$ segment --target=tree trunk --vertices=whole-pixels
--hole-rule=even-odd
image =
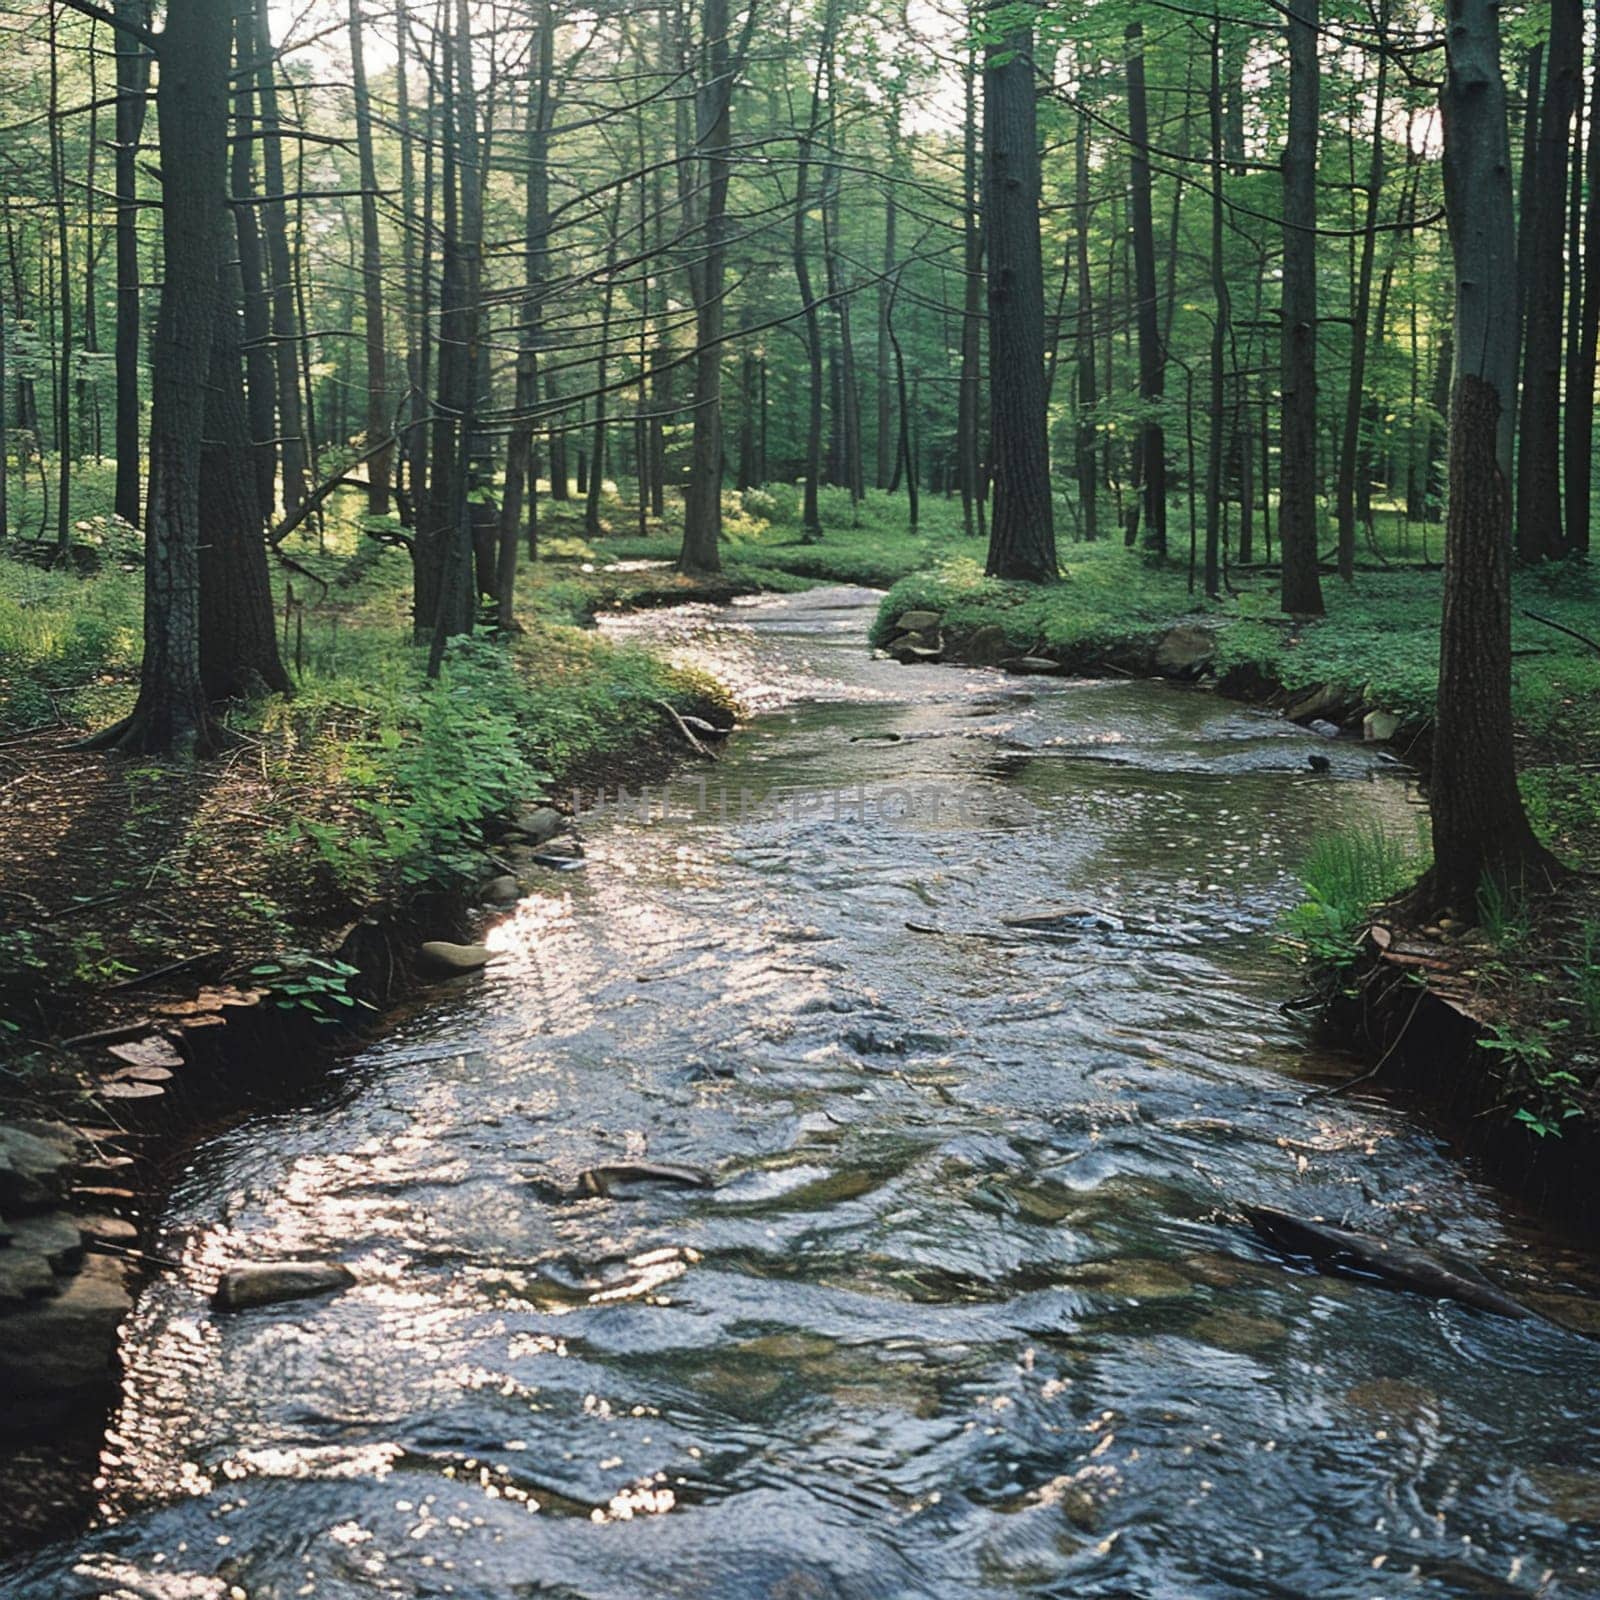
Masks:
[[[1225,228],[1224,187],[1225,181],[1221,22],[1219,17],[1212,24],[1210,51],[1209,119],[1211,150],[1211,267],[1214,304],[1210,353],[1209,398],[1210,419],[1207,452],[1205,532],[1205,593],[1213,599],[1220,595],[1221,518],[1223,503],[1224,442],[1227,432],[1225,417],[1225,365],[1231,330],[1231,300],[1224,253]]]
[[[549,257],[549,130],[554,62],[554,17],[546,0],[537,10],[531,55],[535,64],[529,87],[525,155],[527,166],[524,194],[524,225],[526,237],[525,294],[519,311],[523,326],[519,347],[515,391],[516,417],[509,436],[499,536],[500,568],[497,581],[498,625],[503,632],[513,628],[517,554],[525,501],[531,530],[536,489],[531,473],[539,391],[539,356],[543,340],[542,301]]]
[[[238,328],[241,288],[238,270],[225,261],[219,270],[200,469],[199,515],[200,669],[208,699],[250,698],[265,692],[288,692],[290,684],[279,655],[264,533],[270,505],[259,497],[244,391]]]
[[[1518,794],[1512,742],[1509,541],[1510,406],[1515,387],[1517,328],[1505,302],[1514,279],[1515,249],[1505,92],[1501,75],[1498,7],[1494,0],[1448,0],[1445,81],[1441,94],[1444,135],[1444,183],[1456,282],[1454,349],[1457,353],[1450,431],[1450,472],[1439,687],[1430,798],[1435,862],[1421,897],[1470,919],[1485,876],[1507,885],[1554,865],[1534,840]]]
[[[1293,615],[1322,615],[1324,608],[1318,572],[1317,443],[1317,361],[1318,305],[1316,246],[1316,173],[1319,133],[1318,0],[1300,0],[1289,14],[1290,95],[1288,133],[1283,155],[1284,225],[1282,284],[1282,424],[1279,509],[1282,610]]]
[[[58,454],[58,482],[56,504],[56,542],[59,551],[65,552],[72,539],[71,504],[73,448],[74,353],[72,255],[69,242],[64,139],[61,121],[59,70],[61,55],[58,38],[59,3],[50,0],[48,131],[56,229],[56,260],[59,290],[59,359],[55,397],[55,429]]]
[[[1077,279],[1076,338],[1077,380],[1077,409],[1075,429],[1077,487],[1085,541],[1093,542],[1098,536],[1095,412],[1097,404],[1093,311],[1094,299],[1089,247],[1091,208],[1089,166],[1089,130],[1087,117],[1079,114],[1075,138],[1075,244]]]
[[[802,311],[802,327],[808,362],[809,381],[806,442],[806,459],[802,509],[802,537],[809,541],[822,536],[818,492],[823,466],[823,413],[824,369],[820,321],[810,273],[806,222],[810,204],[809,181],[819,117],[822,66],[820,60],[812,95],[809,129],[800,138],[792,242],[792,259]],[[823,22],[824,39],[821,49],[825,56],[828,37],[834,24],[831,2]]]
[[[679,570],[696,573],[720,572],[721,500],[723,469],[721,369],[727,241],[726,212],[731,170],[731,106],[735,68],[728,36],[730,23],[728,0],[702,0],[704,69],[696,100],[695,149],[704,164],[701,222],[702,254],[690,276],[695,305],[696,340],[693,433],[689,481],[685,496],[684,536],[679,558]]]
[[[984,285],[983,274],[984,240],[981,222],[975,61],[970,52],[964,67],[963,196],[963,286],[957,433],[957,476],[962,503],[963,531],[968,538],[977,536],[981,480],[981,404]]]
[[[611,345],[611,329],[615,300],[617,245],[623,190],[619,184],[606,231],[607,239],[595,387],[591,458],[589,463],[585,513],[585,532],[594,538],[602,532],[600,511],[606,462],[609,397],[607,390]],[[720,478],[720,451],[718,467]]]
[[[163,186],[162,228],[165,269],[152,358],[152,412],[150,436],[150,488],[146,540],[144,645],[139,696],[130,718],[96,737],[95,744],[139,752],[191,757],[208,747],[212,739],[200,669],[199,569],[201,456],[226,196],[231,8],[205,0],[169,0],[164,31],[158,105]]]
[[[255,0],[255,58],[262,63],[257,72],[257,109],[260,126],[265,200],[260,210],[262,231],[266,242],[272,304],[273,353],[277,375],[277,431],[280,443],[283,505],[291,513],[301,506],[306,496],[307,445],[300,386],[301,325],[298,310],[289,237],[286,177],[270,23],[268,0]]]
[[[376,168],[371,110],[366,71],[361,0],[349,0],[349,34],[361,197],[362,249],[361,253],[366,361],[366,450],[373,452],[367,461],[368,509],[374,517],[388,514],[393,450],[379,445],[391,432],[387,371],[382,243],[379,229]]]
[[[470,481],[479,374],[478,355],[482,234],[482,177],[473,86],[473,56],[464,0],[457,0],[455,22],[443,45],[442,82],[444,224],[437,369],[438,393],[433,431],[428,512],[417,533],[415,626],[420,640],[430,641],[429,675],[437,675],[447,639],[471,630],[473,618],[473,538]]]
[[[116,210],[116,308],[115,355],[116,416],[114,512],[134,527],[141,522],[141,466],[143,451],[140,404],[140,372],[141,297],[139,275],[137,162],[148,100],[150,57],[144,45],[120,30],[115,33],[117,95],[115,178]],[[149,0],[116,0],[114,14],[132,26],[148,29],[151,21]]]
[[[991,453],[994,493],[987,571],[990,576],[1050,583],[1058,576],[1048,452],[1044,348],[1044,295],[1039,216],[1041,173],[1032,31],[1015,27],[987,50],[984,74],[984,162],[986,211],[988,219]]]
[[[1136,285],[1136,314],[1139,350],[1140,396],[1145,413],[1138,432],[1136,471],[1142,491],[1150,548],[1163,557],[1167,550],[1165,437],[1159,413],[1164,394],[1164,351],[1160,334],[1153,223],[1152,184],[1142,23],[1133,22],[1126,29],[1131,177],[1131,216]],[[1138,512],[1129,522],[1128,543],[1137,539]]]
[[[1517,480],[1516,540],[1519,557],[1526,562],[1559,556],[1565,543],[1561,518],[1561,437],[1562,325],[1565,302],[1564,222],[1571,118],[1580,99],[1583,24],[1580,0],[1550,0],[1551,29],[1546,54],[1547,67],[1532,187],[1524,196],[1528,258],[1519,275],[1524,295],[1524,340]],[[1538,109],[1529,105],[1530,120]]]
[[[891,92],[888,128],[887,180],[884,189],[884,242],[881,277],[877,289],[878,310],[876,391],[875,488],[886,490],[893,475],[894,459],[898,439],[894,424],[895,400],[891,369],[892,351],[889,327],[891,284],[897,257],[898,201],[897,183],[899,162],[901,101],[898,92]]]
[[[251,464],[263,517],[269,517],[276,498],[277,448],[275,443],[276,371],[272,352],[270,299],[267,292],[266,271],[254,197],[252,85],[254,75],[236,70],[254,57],[255,43],[252,0],[241,0],[235,15],[234,119],[230,185],[239,260],[239,278],[243,309],[248,427],[252,441]]]
[[[1365,192],[1365,211],[1351,322],[1351,358],[1336,483],[1337,556],[1339,576],[1347,582],[1354,579],[1356,545],[1357,473],[1361,455],[1361,422],[1365,408],[1365,378],[1378,214],[1385,174],[1385,117],[1389,63],[1388,54],[1379,53],[1369,171]]]
[[[1595,56],[1593,60],[1585,158],[1588,181],[1581,263],[1581,305],[1568,380],[1565,420],[1566,532],[1571,551],[1587,555],[1590,548],[1590,534],[1597,354],[1600,349],[1600,7],[1597,3]]]

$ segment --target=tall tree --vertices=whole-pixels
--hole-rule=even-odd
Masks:
[[[1317,378],[1318,300],[1316,245],[1316,176],[1319,135],[1320,88],[1317,49],[1319,22],[1318,0],[1297,0],[1288,15],[1289,77],[1288,133],[1282,159],[1284,224],[1281,327],[1282,347],[1282,418],[1279,517],[1282,610],[1293,615],[1322,615],[1324,608],[1318,571],[1317,446]]]
[[[1368,175],[1364,188],[1364,215],[1350,331],[1351,356],[1336,481],[1337,560],[1340,577],[1348,582],[1354,578],[1358,497],[1358,472],[1363,458],[1361,426],[1366,409],[1366,376],[1374,267],[1380,203],[1385,177],[1386,106],[1389,69],[1388,50],[1380,50],[1373,101],[1373,121]],[[1377,14],[1380,31],[1387,25],[1387,0]]]
[[[1517,339],[1516,318],[1507,312],[1517,254],[1497,0],[1447,0],[1446,77],[1441,93],[1445,195],[1455,274],[1455,372],[1450,424],[1448,507],[1439,686],[1430,795],[1435,862],[1421,892],[1425,899],[1470,918],[1486,876],[1506,886],[1555,866],[1533,837],[1517,788],[1512,736],[1510,628],[1510,470]]]
[[[385,442],[391,431],[388,390],[382,246],[378,212],[378,182],[374,147],[372,114],[365,59],[365,29],[360,0],[349,0],[348,25],[361,195],[361,255],[366,363],[366,445],[370,453],[367,463],[368,503],[370,513],[378,517],[388,513],[393,451]]]
[[[150,492],[146,526],[144,644],[139,696],[129,718],[96,736],[94,744],[133,751],[194,756],[213,742],[199,661],[200,477],[207,389],[225,220],[230,49],[233,23],[231,8],[208,0],[169,0],[160,46],[158,105],[162,190],[163,285],[151,361]]]
[[[1560,555],[1565,543],[1561,515],[1561,396],[1565,294],[1564,230],[1571,120],[1581,97],[1582,19],[1581,0],[1550,0],[1550,30],[1542,107],[1529,106],[1528,116],[1539,119],[1533,181],[1523,194],[1529,257],[1519,277],[1523,286],[1525,323],[1517,474],[1516,539],[1519,557],[1530,562]]]
[[[1048,451],[1043,279],[1039,214],[1041,170],[1031,15],[1017,15],[1024,8],[1004,6],[1001,34],[987,43],[984,70],[984,198],[988,221],[991,456],[994,491],[987,570],[991,576],[1050,583],[1058,576]]]
[[[701,253],[691,273],[696,322],[695,388],[690,476],[685,498],[685,528],[678,566],[686,572],[720,571],[721,503],[723,468],[722,384],[722,342],[725,317],[724,292],[727,256],[727,208],[731,169],[731,107],[735,81],[742,67],[745,48],[741,42],[736,63],[729,37],[729,0],[702,0],[703,72],[696,99],[695,151],[703,165],[703,196],[700,202]],[[754,20],[756,0],[752,0],[745,36]]]
[[[242,287],[237,261],[220,262],[205,406],[204,433],[200,463],[199,521],[200,669],[208,699],[247,698],[266,692],[287,692],[291,686],[279,654],[264,534],[270,503],[261,499],[246,406],[239,335]]]
[[[1143,30],[1141,22],[1129,23],[1125,35],[1131,182],[1130,209],[1136,288],[1136,314],[1142,415],[1138,432],[1136,472],[1141,487],[1150,547],[1163,556],[1167,550],[1165,433],[1161,417],[1165,378],[1165,350],[1160,326],[1153,222],[1151,157]],[[1132,544],[1138,536],[1139,513],[1136,505],[1128,524],[1127,543]]]
[[[1597,3],[1584,167],[1589,178],[1582,228],[1579,309],[1568,374],[1564,423],[1566,528],[1567,543],[1573,552],[1587,554],[1590,548],[1597,354],[1600,350],[1600,7]]]

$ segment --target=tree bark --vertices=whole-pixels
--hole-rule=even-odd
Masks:
[[[391,435],[388,387],[383,284],[383,256],[377,205],[377,179],[371,108],[366,69],[361,0],[349,0],[349,34],[361,199],[361,254],[366,362],[366,448],[377,452],[369,456],[367,467],[369,513],[380,517],[388,514],[393,449],[376,447]]]
[[[260,209],[270,277],[273,349],[277,378],[277,430],[280,443],[283,506],[288,513],[297,509],[306,497],[307,443],[300,386],[301,324],[298,309],[289,236],[286,179],[268,0],[255,0],[255,58],[262,63],[257,72],[257,115],[263,134],[261,145],[266,199]]]
[[[1077,276],[1076,341],[1077,377],[1077,401],[1075,430],[1077,487],[1085,540],[1093,542],[1098,536],[1095,411],[1098,404],[1093,321],[1094,296],[1089,247],[1091,211],[1089,164],[1089,130],[1087,117],[1079,115],[1075,138],[1075,245]]]
[[[1528,107],[1531,119],[1538,109],[1539,125],[1533,183],[1522,199],[1527,221],[1528,258],[1519,275],[1524,290],[1524,340],[1517,480],[1516,542],[1520,559],[1534,562],[1558,556],[1565,546],[1561,516],[1561,386],[1563,361],[1562,326],[1565,303],[1564,221],[1571,120],[1581,92],[1582,19],[1581,0],[1550,0],[1551,24],[1542,108]]]
[[[516,559],[525,502],[530,530],[534,525],[536,489],[531,472],[539,390],[539,359],[543,338],[542,305],[549,255],[549,130],[554,64],[554,16],[546,0],[535,13],[525,150],[524,226],[526,235],[525,292],[520,311],[523,327],[519,346],[515,391],[516,417],[509,436],[500,529],[500,569],[497,582],[498,624],[503,632],[513,628]]]
[[[1134,21],[1126,29],[1131,179],[1131,217],[1136,286],[1136,310],[1141,402],[1145,413],[1138,432],[1136,471],[1141,486],[1150,547],[1163,557],[1167,551],[1165,437],[1159,411],[1163,401],[1165,356],[1160,330],[1156,274],[1146,80],[1142,24]],[[1129,521],[1127,543],[1132,544],[1139,534],[1137,509]]]
[[[728,0],[702,0],[704,71],[697,95],[695,149],[704,165],[701,223],[702,253],[690,279],[695,301],[696,340],[693,433],[689,481],[685,496],[684,534],[678,565],[684,572],[709,573],[720,571],[721,499],[723,470],[722,369],[723,300],[727,250],[726,210],[731,171],[731,101],[736,71],[728,36],[730,24]]]
[[[143,451],[140,404],[140,374],[141,297],[139,275],[137,160],[147,111],[150,57],[146,47],[121,30],[115,32],[117,102],[115,174],[116,218],[116,305],[115,350],[116,417],[114,510],[121,519],[136,527],[141,519],[141,466]],[[115,14],[131,25],[148,29],[151,22],[149,0],[116,0]]]
[[[1290,77],[1288,134],[1282,160],[1284,229],[1282,287],[1282,419],[1279,513],[1282,611],[1294,615],[1323,615],[1324,607],[1318,571],[1317,444],[1317,360],[1318,304],[1316,248],[1316,171],[1319,134],[1318,0],[1297,0],[1288,19]]]
[[[984,335],[984,241],[980,203],[981,180],[978,154],[977,67],[970,51],[964,66],[963,180],[963,285],[957,432],[957,477],[962,502],[963,530],[967,538],[978,535],[981,494],[981,459],[982,348]]]
[[[279,655],[264,532],[271,505],[260,498],[245,400],[239,336],[240,277],[237,268],[224,261],[219,270],[200,466],[199,520],[200,672],[208,699],[250,698],[265,692],[288,692],[290,684]]]
[[[1208,108],[1211,150],[1211,267],[1214,304],[1209,369],[1209,425],[1207,455],[1205,532],[1205,593],[1212,598],[1219,597],[1221,578],[1221,520],[1223,504],[1224,443],[1226,438],[1225,367],[1231,329],[1231,299],[1224,253],[1225,227],[1225,154],[1222,86],[1222,42],[1220,17],[1214,18],[1211,32]]]
[[[1445,81],[1442,91],[1445,196],[1455,267],[1455,374],[1450,433],[1450,470],[1439,686],[1430,797],[1435,861],[1420,897],[1470,919],[1485,876],[1509,885],[1554,865],[1534,839],[1518,794],[1512,742],[1510,628],[1510,408],[1515,386],[1518,328],[1505,303],[1513,278],[1516,248],[1505,93],[1501,72],[1498,8],[1494,0],[1448,0]]]
[[[191,757],[209,747],[212,739],[200,669],[199,563],[201,453],[226,199],[231,9],[208,0],[170,0],[163,34],[158,106],[163,187],[162,228],[165,266],[159,316],[152,351],[152,412],[150,438],[150,492],[146,527],[144,646],[139,696],[131,716],[92,742],[131,751]]]
[[[987,573],[1000,578],[1052,582],[1058,577],[1048,450],[1044,336],[1044,294],[1039,215],[1041,173],[1032,29],[1018,26],[987,48],[984,73],[984,169],[989,259],[990,457],[994,488]]]
[[[1583,220],[1580,311],[1568,381],[1565,420],[1566,538],[1572,552],[1588,554],[1590,539],[1597,353],[1600,349],[1600,7],[1597,3],[1595,53],[1593,58],[1585,159],[1589,190]]]
[[[1358,467],[1361,460],[1361,423],[1365,408],[1365,380],[1374,265],[1379,207],[1385,176],[1385,121],[1389,60],[1386,52],[1379,52],[1369,170],[1365,191],[1364,219],[1351,322],[1351,356],[1336,481],[1337,556],[1339,576],[1347,582],[1353,581],[1355,571]]]

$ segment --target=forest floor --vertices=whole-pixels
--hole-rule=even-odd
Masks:
[[[697,583],[655,566],[609,571],[579,550],[525,567],[518,595],[522,631],[508,652],[484,640],[464,640],[448,656],[439,693],[424,694],[420,654],[409,643],[409,559],[404,549],[362,538],[349,518],[293,548],[294,568],[275,577],[285,654],[297,687],[293,698],[225,712],[234,743],[218,760],[192,767],[83,752],[77,741],[129,709],[137,687],[142,572],[110,523],[91,514],[78,528],[93,571],[46,570],[15,545],[0,551],[0,1048],[9,1110],[44,1112],[85,1081],[79,1057],[60,1045],[162,1015],[187,1026],[234,1005],[267,1001],[340,1015],[352,1009],[335,952],[355,924],[433,892],[469,900],[485,878],[485,825],[582,781],[616,780],[683,747],[666,707],[728,721],[734,712],[717,684],[605,639],[587,625],[596,611],[635,604],[726,598],[753,585],[743,578]]]

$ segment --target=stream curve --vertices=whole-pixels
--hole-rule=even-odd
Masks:
[[[1370,754],[1199,692],[1146,683],[1019,679],[874,661],[862,643],[877,595],[837,589],[610,621],[720,675],[757,713],[717,765],[687,769],[648,805],[584,796],[587,871],[557,874],[492,933],[501,958],[483,978],[445,987],[305,1105],[255,1116],[200,1147],[173,1192],[155,1249],[179,1264],[151,1281],[126,1329],[124,1395],[106,1447],[104,1525],[0,1575],[3,1597],[542,1596],[553,1600],[1309,1596],[1600,1595],[1600,1356],[1574,1334],[1294,1269],[1238,1227],[1237,1203],[1274,1205],[1405,1238],[1480,1266],[1514,1294],[1577,1295],[1588,1268],[1512,1216],[1421,1121],[1365,1093],[1305,1099],[1352,1068],[1317,1052],[1279,1008],[1293,981],[1272,934],[1309,841],[1338,825],[1417,826],[1415,796]],[[227,1315],[208,1300],[227,1263],[337,1259],[359,1280],[338,1296]],[[607,1199],[577,1192],[585,1168],[639,1158],[706,1168],[713,1190],[645,1183]]]

